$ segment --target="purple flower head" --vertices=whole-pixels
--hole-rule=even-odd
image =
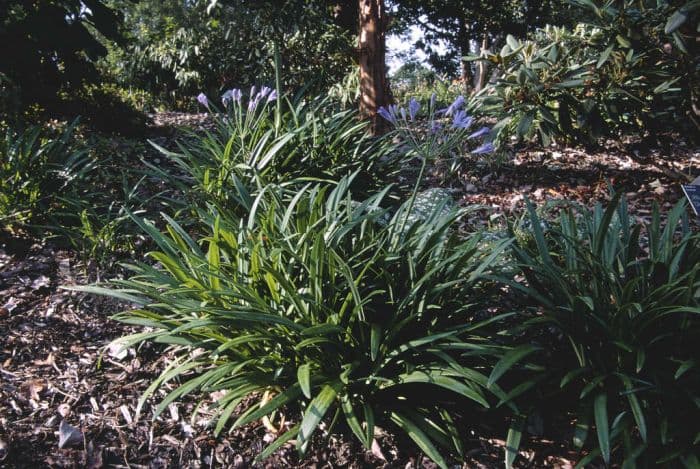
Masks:
[[[277,96],[277,91],[273,89],[269,94],[267,98],[267,103],[269,103],[277,99],[278,95]]]
[[[208,107],[208,100],[207,96],[203,93],[200,93],[197,97],[197,101],[203,106]]]
[[[467,115],[465,111],[459,110],[454,114],[452,127],[460,129],[466,129],[470,127],[473,121],[472,117]]]
[[[489,127],[483,127],[468,136],[467,138],[470,139],[478,138],[487,134],[491,132]]]
[[[455,100],[445,111],[445,115],[450,115],[459,110],[459,108],[463,105],[465,100],[463,96],[459,95]]]
[[[404,121],[406,121],[407,116],[405,108],[401,107],[399,111],[400,111],[401,116]]]
[[[240,89],[234,88],[236,89],[231,90],[233,99],[240,103],[242,98],[242,92]]]
[[[260,92],[261,97],[266,97],[272,90],[270,87],[264,86],[263,86]]]
[[[495,147],[494,146],[491,142],[487,142],[478,147],[471,152],[473,154],[480,154],[491,153],[495,151]]]
[[[408,105],[410,120],[413,122],[417,114],[420,109],[420,105],[416,99],[415,98],[411,98]]]
[[[260,94],[258,94],[249,100],[248,107],[248,112],[252,112],[256,109],[261,98]]]
[[[390,105],[387,107],[381,106],[377,112],[381,116],[388,121],[394,125],[398,123],[396,114],[397,110],[397,105]]]
[[[251,88],[250,93],[249,95],[252,100],[252,97],[256,95],[257,89],[255,85],[254,84]]]

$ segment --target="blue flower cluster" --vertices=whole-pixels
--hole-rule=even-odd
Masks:
[[[468,115],[466,111],[461,109],[465,102],[464,96],[458,96],[446,109],[435,110],[435,93],[430,98],[430,122],[429,126],[431,134],[436,134],[445,128],[442,122],[451,118],[451,124],[449,128],[455,131],[469,129],[474,122],[474,118]],[[414,122],[420,110],[421,106],[415,98],[411,98],[408,103],[408,114],[405,108],[395,105],[383,106],[378,110],[378,114],[393,125],[397,127],[404,125],[408,128],[408,122]],[[496,151],[492,142],[486,142],[470,152],[473,154],[484,154]],[[475,139],[489,135],[491,130],[489,127],[483,127],[478,130],[466,136],[467,139]]]
[[[258,92],[256,86],[253,86],[250,91],[248,106],[248,112],[253,112],[258,106],[261,101],[265,100],[266,104],[278,99],[278,94],[276,90],[266,86],[263,86]],[[240,105],[243,98],[243,93],[239,88],[236,88],[225,91],[221,97],[221,101],[224,107],[227,107],[234,102]],[[204,93],[200,93],[197,97],[197,101],[203,106],[209,108],[209,102],[208,98]]]

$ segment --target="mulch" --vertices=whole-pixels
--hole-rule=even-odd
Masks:
[[[680,184],[688,184],[700,175],[700,147],[694,146],[680,136],[671,136],[665,148],[646,148],[640,145],[638,140],[628,138],[622,141],[608,141],[596,149],[571,148],[554,145],[545,149],[535,146],[524,146],[510,152],[501,168],[493,168],[482,162],[466,161],[456,175],[447,171],[445,162],[433,166],[428,185],[449,188],[462,206],[480,206],[469,221],[473,228],[483,228],[489,221],[504,215],[518,215],[524,212],[526,198],[538,205],[553,205],[563,202],[575,202],[591,207],[598,203],[604,205],[610,198],[612,190],[622,192],[627,201],[630,213],[645,221],[649,220],[654,202],[658,204],[663,214],[684,197]],[[696,218],[689,206],[688,213],[691,219]]]

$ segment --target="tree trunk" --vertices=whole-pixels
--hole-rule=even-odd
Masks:
[[[475,93],[481,91],[485,85],[488,73],[488,65],[486,61],[480,60],[477,65],[477,75],[475,78]],[[489,47],[489,42],[488,33],[484,33],[480,53],[483,56],[487,51]]]
[[[471,93],[472,87],[472,83],[474,79],[474,75],[472,69],[472,62],[464,60],[461,60],[461,69],[460,80],[462,84],[465,95]],[[463,47],[461,51],[462,55],[465,56],[470,54],[469,42],[467,42],[465,46],[461,46]]]
[[[463,18],[460,22],[458,34],[458,40],[461,57],[467,56],[471,54],[469,27]],[[460,79],[465,95],[470,93],[473,79],[472,63],[468,61],[460,59],[461,69]]]
[[[360,76],[360,112],[363,117],[371,120],[371,132],[375,135],[380,135],[387,129],[386,124],[376,112],[379,108],[388,104],[388,86],[385,68],[385,43],[386,13],[383,0],[359,0],[359,54]]]

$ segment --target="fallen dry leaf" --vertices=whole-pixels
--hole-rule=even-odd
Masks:
[[[45,388],[43,381],[39,379],[35,379],[37,380],[33,380],[27,384],[27,388],[30,398],[37,402],[41,400],[39,393]]]
[[[35,364],[39,366],[52,366],[55,364],[55,360],[53,354],[53,352],[50,352],[45,360],[34,360],[34,364]]]
[[[76,428],[69,424],[64,420],[62,420],[59,426],[59,439],[58,446],[61,450],[66,447],[77,446],[81,445],[83,442],[83,435],[80,429]]]
[[[383,461],[387,461],[385,456],[384,456],[380,446],[376,439],[373,439],[372,442],[371,447],[371,451],[374,456],[382,460]]]

